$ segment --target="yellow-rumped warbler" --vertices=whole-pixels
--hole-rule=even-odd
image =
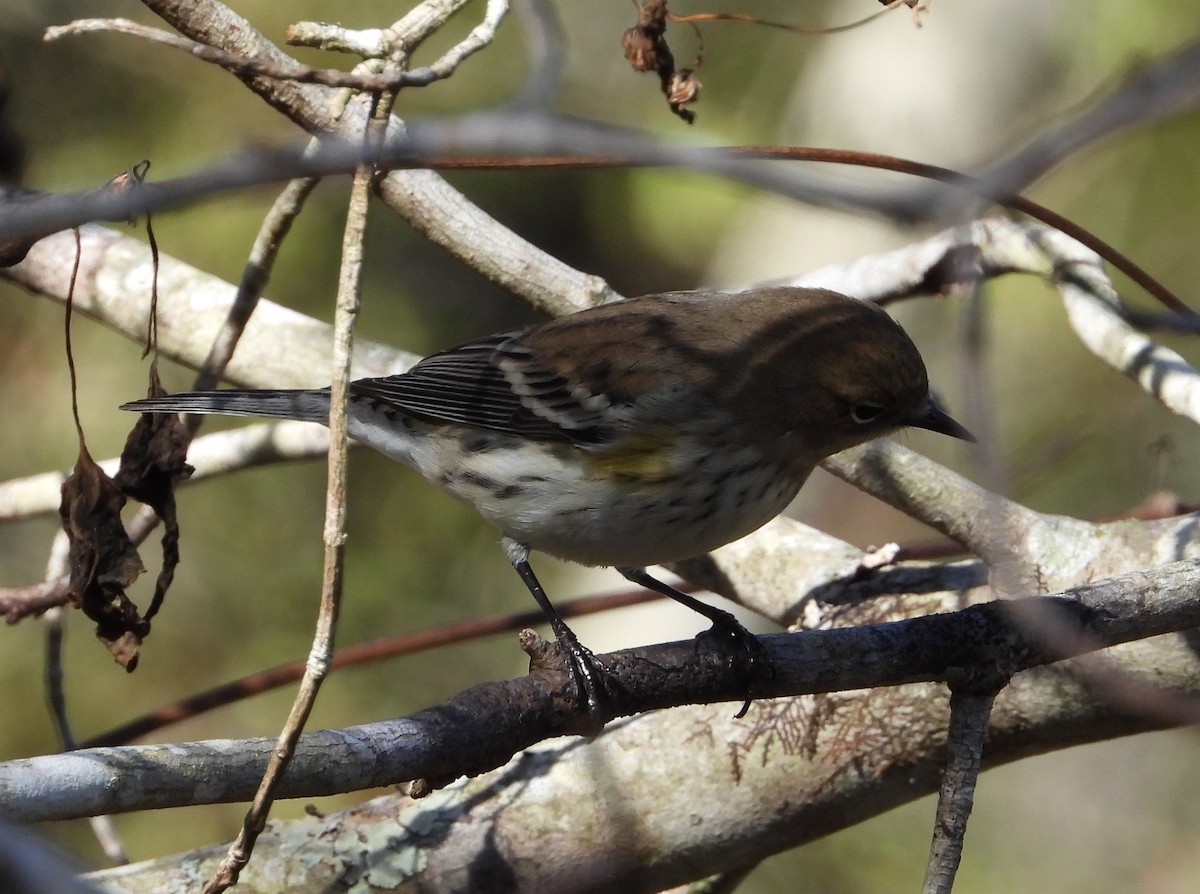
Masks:
[[[881,309],[828,290],[765,288],[741,293],[679,292],[648,296],[598,307],[527,328],[486,337],[430,355],[404,374],[356,381],[350,385],[349,432],[353,438],[413,467],[428,479],[470,504],[501,530],[508,558],[549,618],[579,690],[594,710],[601,694],[598,669],[552,606],[527,561],[530,548],[586,565],[615,566],[630,580],[665,594],[703,614],[745,646],[748,636],[732,616],[652,578],[643,567],[697,556],[752,532],[785,509],[820,459],[907,425],[970,440],[970,434],[931,400],[924,363],[908,335]],[[315,390],[232,390],[178,394],[129,402],[122,409],[273,417],[327,423],[330,390]]]

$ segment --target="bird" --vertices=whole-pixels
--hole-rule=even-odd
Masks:
[[[964,440],[975,439],[932,398],[925,365],[913,341],[885,311],[869,302],[820,288],[762,287],[739,292],[677,291],[617,301],[518,329],[483,337],[431,354],[401,374],[356,380],[348,386],[348,433],[352,438],[413,468],[428,480],[465,502],[498,528],[508,560],[543,611],[567,660],[577,700],[597,714],[607,701],[603,671],[559,615],[530,565],[530,550],[589,566],[611,566],[636,584],[668,596],[709,618],[723,642],[737,642],[753,666],[758,643],[733,616],[651,576],[645,568],[699,556],[749,534],[785,510],[821,459],[905,427],[922,428]],[[180,393],[131,401],[120,408],[145,413],[182,412],[329,422],[330,389],[226,390]]]

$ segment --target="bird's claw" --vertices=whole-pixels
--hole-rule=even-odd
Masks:
[[[755,696],[757,684],[771,676],[772,666],[766,650],[756,636],[749,631],[729,612],[721,612],[713,621],[712,627],[700,634],[699,638],[712,639],[725,654],[728,666],[738,677],[744,691],[744,701],[741,708],[735,715],[735,719],[745,716]]]

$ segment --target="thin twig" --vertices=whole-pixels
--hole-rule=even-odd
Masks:
[[[287,41],[290,45],[357,54],[368,60],[388,60],[399,66],[407,66],[413,52],[445,25],[447,21],[464,7],[469,0],[425,0],[388,27],[356,30],[333,23],[307,21],[295,23],[287,31]],[[488,0],[483,20],[464,40],[452,47],[432,65],[404,72],[405,82],[396,86],[425,85],[450,76],[461,62],[490,44],[500,23],[508,12],[508,0]],[[393,91],[380,91],[381,96]]]
[[[566,67],[565,33],[557,7],[551,0],[524,0],[517,8],[520,20],[525,26],[525,37],[530,57],[529,70],[511,105],[518,108],[547,108],[561,88]]]
[[[413,84],[424,85],[450,76],[463,61],[490,45],[501,22],[508,12],[508,0],[488,0],[483,20],[468,35],[465,39],[456,44],[430,66],[414,69],[405,73]],[[392,27],[401,31],[404,20]]]
[[[427,158],[448,154],[557,155],[617,158],[632,166],[676,166],[726,177],[817,205],[876,212],[882,208],[877,189],[859,188],[791,170],[768,167],[727,150],[669,144],[600,123],[525,112],[521,113],[480,113],[453,120],[408,121],[404,133],[394,133],[382,153],[365,154],[362,145],[332,137],[324,141],[319,154],[306,158],[296,148],[250,149],[193,175],[149,184],[139,190],[137,208],[151,210],[172,207],[204,197],[295,177],[345,173],[366,162],[393,170],[432,168]],[[6,208],[0,223],[0,240],[36,231],[56,231],[85,221],[125,218],[133,207],[132,199],[122,195],[76,193],[48,195]],[[970,183],[956,182],[942,187],[970,192]]]
[[[192,442],[188,457],[197,470],[187,483],[266,465],[312,459],[327,455],[329,434],[325,428],[295,421],[258,423],[201,436]],[[57,510],[59,489],[68,474],[60,471],[37,474],[0,483],[0,524],[51,514]],[[37,614],[61,602],[56,600],[65,580],[22,587],[0,588],[0,614],[11,622],[27,614]],[[148,532],[140,528],[136,516],[126,529],[135,545],[143,541]],[[116,468],[118,460],[113,458],[100,462],[101,468],[109,473]]]
[[[837,26],[815,27],[800,26],[782,22],[768,21],[751,15],[732,13],[700,13],[681,15],[668,12],[668,19],[673,22],[682,23],[691,23],[723,21],[731,21],[771,28],[801,35],[811,36],[826,35],[851,31],[864,26],[902,5],[906,5],[909,0],[893,0],[880,10],[852,22]]]
[[[982,691],[952,685],[950,722],[947,740],[947,763],[940,788],[931,847],[922,894],[950,894],[961,858],[966,825],[973,806],[974,794],[982,759],[983,744],[991,709],[999,688],[988,688]]]
[[[222,375],[245,328],[265,289],[282,243],[319,179],[315,178],[301,178],[290,181],[278,196],[261,224],[243,271],[237,292],[226,317],[194,382],[193,390],[207,390],[216,386]],[[198,425],[201,416],[192,416]]]
[[[324,572],[318,620],[303,679],[253,801],[243,821],[242,828],[216,872],[204,888],[204,894],[219,894],[237,882],[265,825],[276,790],[289,763],[331,663],[343,582],[346,506],[346,475],[348,448],[347,414],[354,330],[359,309],[364,237],[370,193],[375,171],[364,167],[357,170],[352,184],[343,243],[343,255],[335,314],[326,513],[324,532]],[[385,122],[391,103],[382,103]]]
[[[984,185],[969,174],[881,154],[802,147],[699,147],[667,145],[593,122],[572,121],[538,113],[517,113],[474,116],[457,122],[410,122],[405,137],[392,139],[373,161],[394,171],[412,169],[448,170],[481,168],[499,170],[566,166],[584,168],[676,166],[717,174],[815,204],[889,214],[877,190],[857,191],[806,175],[755,166],[758,159],[792,159],[879,168],[933,180],[960,191],[979,191]],[[291,176],[315,176],[345,172],[364,160],[363,148],[328,139],[319,152],[297,156],[293,149],[252,150],[191,176],[144,186],[136,196],[141,208],[174,207],[202,196],[279,180]],[[0,240],[33,232],[51,231],[91,220],[121,219],[135,207],[129,196],[83,193],[51,195],[7,207],[0,225]],[[1015,194],[995,197],[995,201],[1060,230],[1094,251],[1169,308],[1188,316],[1194,312],[1148,272],[1095,235],[1046,207]]]
[[[230,52],[165,31],[122,18],[104,19],[81,19],[64,25],[47,28],[42,39],[50,41],[80,34],[99,32],[126,34],[187,52],[200,59],[217,65],[236,75],[260,77],[350,89],[377,94],[393,93],[404,87],[425,86],[449,77],[468,58],[491,44],[497,29],[508,11],[508,0],[488,0],[483,21],[462,40],[431,65],[409,70],[393,67],[384,72],[349,72],[306,65],[294,60],[286,64],[279,64]],[[332,26],[321,23],[299,23],[289,30],[289,43],[302,46],[318,46],[324,49],[346,49],[366,55],[389,56],[394,52],[388,41],[403,43],[388,29],[371,29],[369,33],[376,38],[374,45],[351,41],[345,29],[331,33]]]
[[[348,88],[371,93],[381,93],[395,90],[405,86],[421,86],[433,80],[417,73],[395,72],[385,76],[319,68],[296,62],[284,65],[231,53],[163,30],[143,25],[127,19],[110,19],[81,19],[64,25],[47,28],[43,40],[50,41],[83,33],[102,32],[126,34],[185,51],[204,61],[213,63],[236,75],[264,77],[273,79],[317,84],[338,88]]]
[[[26,617],[41,615],[51,609],[66,604],[69,598],[68,592],[69,582],[68,577],[64,576],[57,579],[27,586],[0,588],[0,615],[9,625],[14,624]]]
[[[65,677],[62,664],[63,615],[61,607],[57,606],[45,612],[44,619],[46,626],[46,650],[44,670],[44,679],[47,704],[63,750],[72,750],[77,746],[67,714],[64,681]],[[60,530],[52,541],[46,572],[46,584],[65,581],[68,570],[69,540],[64,530]]]
[[[1186,316],[1184,325],[1195,326],[1194,312],[1150,273],[1096,234],[1045,206],[1023,196],[1015,195],[995,199],[997,205],[1026,215],[1064,233],[1093,251],[1128,277],[1166,307]],[[939,166],[881,153],[802,146],[729,146],[719,150],[750,159],[773,159],[835,164],[891,171],[945,183],[970,183],[970,174]],[[618,156],[582,155],[528,155],[521,158],[492,156],[428,156],[423,163],[432,169],[445,170],[464,169],[519,170],[552,168],[601,169],[638,166],[635,162]],[[1166,321],[1155,319],[1151,323],[1160,327],[1169,325]]]

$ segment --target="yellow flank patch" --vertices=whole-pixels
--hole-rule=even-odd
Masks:
[[[598,476],[638,481],[644,483],[653,483],[673,478],[678,472],[677,464],[679,444],[677,438],[672,438],[667,430],[659,429],[624,438],[613,444],[601,448],[584,451],[584,456],[592,473]]]

